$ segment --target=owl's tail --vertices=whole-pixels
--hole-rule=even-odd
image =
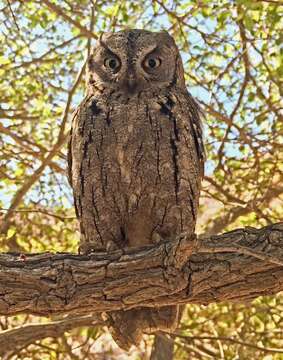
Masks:
[[[180,319],[179,310],[179,306],[164,306],[166,307],[154,308],[143,308],[124,311],[123,310],[109,313],[108,315],[109,323],[109,329],[113,338],[119,347],[127,351],[129,350],[132,345],[138,346],[142,339],[144,333],[150,334],[161,331],[171,332],[175,330]]]

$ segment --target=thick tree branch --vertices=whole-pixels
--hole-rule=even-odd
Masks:
[[[111,253],[98,253],[90,255],[54,254],[47,253],[34,255],[4,254],[0,255],[0,314],[7,315],[22,313],[45,315],[65,313],[86,313],[127,309],[143,306],[148,307],[184,303],[206,304],[225,300],[244,301],[266,294],[273,294],[283,290],[283,222],[260,229],[248,228],[237,230],[216,236],[188,239],[182,236],[171,242],[163,243],[141,249],[128,249],[123,252],[119,250]]]

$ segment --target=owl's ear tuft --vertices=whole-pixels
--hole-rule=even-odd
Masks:
[[[176,82],[179,87],[186,88],[184,73],[184,69],[182,61],[180,54],[177,55],[176,64]]]

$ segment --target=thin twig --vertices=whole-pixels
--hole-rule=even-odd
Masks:
[[[178,333],[169,334],[173,337],[177,338],[193,340],[216,340],[232,342],[236,344],[248,347],[253,348],[260,351],[270,353],[283,353],[283,349],[270,348],[266,347],[257,346],[257,345],[242,341],[231,337],[217,336],[191,336],[183,335]]]
[[[82,34],[89,38],[92,38],[97,39],[97,37],[94,33],[90,31],[85,27],[78,22],[79,21],[74,20],[62,10],[63,9],[48,0],[41,0],[40,3],[44,3],[50,10],[54,12],[58,15],[62,17],[68,22],[75,26],[76,27],[80,30]]]
[[[12,15],[13,19],[18,31],[20,32],[20,30],[16,20],[16,18],[13,11],[9,0],[7,0],[7,3],[10,11]]]

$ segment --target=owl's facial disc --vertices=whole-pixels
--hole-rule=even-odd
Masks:
[[[167,32],[154,33],[142,30],[126,30],[116,33],[109,33],[102,36],[95,48],[90,58],[88,66],[89,80],[90,84],[94,83],[108,89],[113,89],[124,92],[129,95],[145,90],[157,88],[158,89],[168,86],[178,79],[176,75],[178,59],[178,51],[174,41]]]

